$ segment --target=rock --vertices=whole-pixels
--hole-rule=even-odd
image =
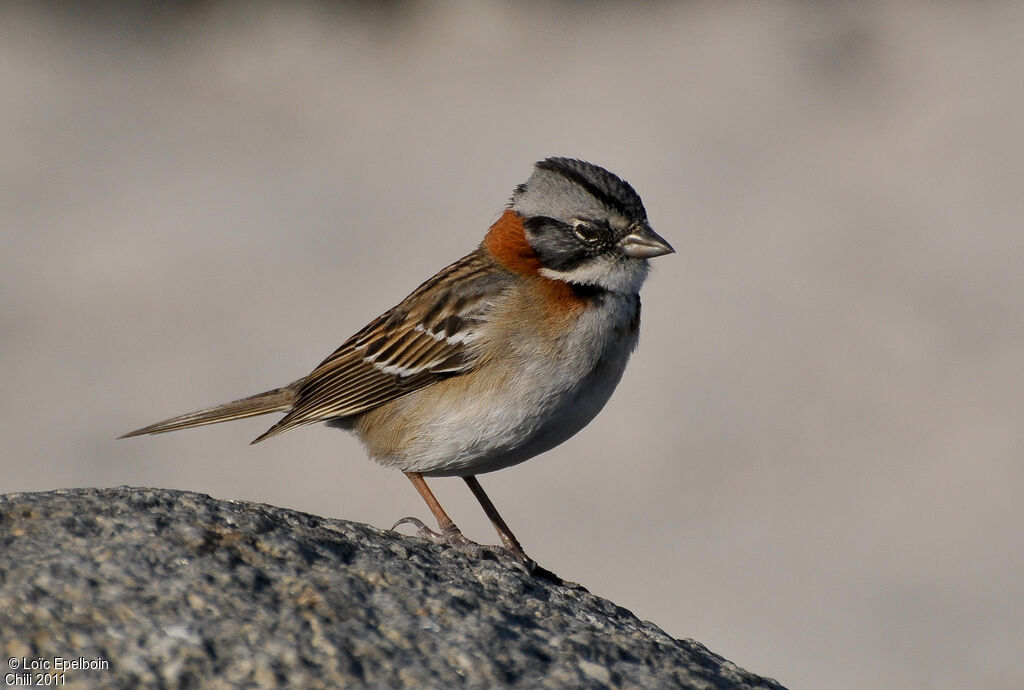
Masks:
[[[589,687],[782,688],[778,683],[750,674],[693,641],[673,639],[658,628],[582,588],[535,577],[495,559],[469,559],[451,550],[373,527],[258,504],[217,500],[201,494],[157,489],[116,488],[0,495],[0,644],[5,674],[55,673],[75,661],[63,679],[76,687],[453,687]]]

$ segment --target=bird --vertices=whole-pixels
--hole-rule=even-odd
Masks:
[[[260,442],[297,427],[319,422],[354,432],[372,460],[405,473],[435,517],[439,532],[410,516],[395,523],[417,526],[419,536],[472,554],[484,548],[465,537],[428,488],[425,477],[462,477],[496,530],[506,554],[529,569],[537,568],[484,491],[477,476],[521,463],[561,444],[591,422],[612,395],[638,342],[641,305],[639,291],[649,272],[649,259],[676,251],[651,228],[642,200],[631,185],[603,167],[574,158],[550,157],[535,163],[528,179],[518,186],[478,247],[425,281],[402,301],[363,327],[304,377],[282,387],[145,426],[119,438],[166,432],[272,413],[285,415],[251,443]]]

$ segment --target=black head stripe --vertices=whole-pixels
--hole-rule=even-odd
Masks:
[[[641,199],[632,186],[617,176],[601,167],[576,159],[552,157],[536,163],[538,168],[555,172],[572,181],[606,206],[633,220],[640,221],[646,220],[647,215]]]
[[[590,258],[591,252],[588,248],[582,247],[572,233],[571,226],[559,220],[543,216],[534,216],[524,220],[530,243],[544,267],[560,271],[571,270]]]

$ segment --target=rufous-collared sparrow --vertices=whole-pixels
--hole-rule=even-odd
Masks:
[[[549,158],[537,163],[530,179],[516,188],[509,204],[476,250],[445,268],[345,342],[307,376],[284,387],[147,426],[124,436],[158,433],[276,412],[287,414],[253,443],[302,425],[319,422],[355,431],[373,460],[406,473],[436,517],[441,533],[433,532],[411,517],[401,521],[415,523],[424,537],[470,550],[478,547],[463,536],[427,487],[423,476],[460,476],[465,480],[494,525],[507,551],[530,568],[534,566],[477,481],[476,475],[518,464],[562,443],[589,423],[609,399],[637,342],[640,313],[639,290],[648,273],[648,259],[675,251],[651,229],[640,197],[629,184],[601,167],[571,158]]]

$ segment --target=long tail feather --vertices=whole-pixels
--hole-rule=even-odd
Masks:
[[[291,409],[297,392],[297,386],[293,384],[286,387],[276,389],[209,408],[174,417],[127,433],[118,438],[124,438],[148,434],[155,434],[256,416],[274,412],[286,412]]]

